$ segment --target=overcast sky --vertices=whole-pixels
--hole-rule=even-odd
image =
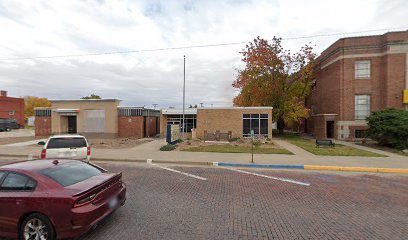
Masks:
[[[266,39],[276,36],[285,38],[380,29],[408,28],[408,1],[404,0],[308,0],[228,0],[165,0],[161,1],[81,0],[51,1],[47,0],[0,0],[0,59],[94,53],[165,48],[237,42],[248,42],[259,36]],[[158,103],[160,108],[182,105],[183,55],[186,55],[186,105],[203,103],[207,106],[232,106],[232,98],[238,93],[230,86],[236,75],[236,68],[243,68],[239,53],[246,44],[238,45],[96,56],[26,60],[0,61],[0,89],[8,90],[10,96],[39,96],[51,99],[76,99],[94,92],[104,98],[118,98],[123,100],[121,106],[151,106]],[[296,50],[309,41],[314,45],[318,54],[339,38],[350,35],[327,36],[283,41],[284,47]],[[378,31],[361,34],[380,34],[386,31]]]

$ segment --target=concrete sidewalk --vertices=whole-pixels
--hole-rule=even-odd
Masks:
[[[199,152],[172,151],[168,152],[160,151],[159,148],[165,144],[165,140],[159,139],[139,145],[133,148],[125,149],[99,149],[93,148],[91,154],[93,160],[115,161],[145,161],[149,159],[178,163],[184,162],[188,163],[205,164],[215,162],[246,163],[251,163],[251,155],[240,153],[221,153]],[[339,156],[317,156],[303,150],[285,141],[280,140],[274,141],[296,154],[295,155],[273,154],[254,154],[254,162],[260,164],[306,165],[329,166],[356,167],[393,168],[404,168],[408,169],[408,157],[377,150],[367,149],[370,151],[377,152],[386,155],[390,157],[361,157]],[[21,157],[38,156],[41,150],[41,146],[11,146],[13,147],[0,146],[0,156],[17,156]]]

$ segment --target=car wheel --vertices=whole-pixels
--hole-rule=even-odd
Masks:
[[[11,128],[7,127],[6,130],[7,132],[11,131]]]
[[[25,240],[37,239],[46,240],[54,240],[55,238],[55,232],[53,227],[50,221],[46,216],[39,214],[35,213],[28,216],[23,222],[20,229],[20,239]]]

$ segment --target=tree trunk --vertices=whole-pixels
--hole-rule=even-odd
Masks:
[[[285,124],[283,118],[281,117],[279,117],[277,122],[277,126],[279,135],[283,135],[284,131]]]

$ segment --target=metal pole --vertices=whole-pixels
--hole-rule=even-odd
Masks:
[[[253,137],[251,137],[252,153],[252,157],[251,162],[254,163],[253,156],[254,152],[253,151],[253,144],[254,146],[253,141]]]
[[[185,124],[185,54],[184,57],[184,72],[183,89],[183,108],[182,125],[182,139],[184,140]]]

